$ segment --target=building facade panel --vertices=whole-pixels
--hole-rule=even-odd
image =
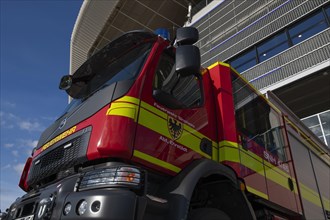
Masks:
[[[315,10],[326,3],[326,0],[317,0],[313,1],[259,1],[254,4],[250,4],[250,10],[247,10],[249,16],[238,10],[241,5],[247,2],[251,3],[251,1],[231,1],[225,5],[221,4],[211,12],[217,13],[214,16],[205,14],[204,17],[197,22],[192,24],[201,32],[200,41],[196,44],[201,48],[202,54],[202,61],[205,66],[207,66],[218,60],[225,61],[253,45],[268,37],[292,23],[307,14]],[[209,49],[204,52],[203,48],[208,45]],[[213,55],[209,59],[207,53],[211,53]]]

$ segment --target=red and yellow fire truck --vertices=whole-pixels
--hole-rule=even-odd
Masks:
[[[66,91],[73,99],[64,112],[51,126],[42,133],[38,145],[26,163],[19,185],[28,193],[14,202],[3,219],[29,220],[50,219],[80,219],[163,220],[268,219],[330,219],[329,182],[329,149],[324,145],[270,92],[266,97],[259,93],[228,64],[218,62],[207,68],[201,68],[199,49],[193,45],[198,39],[197,29],[185,27],[177,29],[176,40],[172,42],[157,34],[140,31],[127,33],[112,42],[90,58],[71,76],[63,76],[59,87]]]

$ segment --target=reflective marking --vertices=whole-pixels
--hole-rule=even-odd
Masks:
[[[117,102],[130,102],[134,104],[139,105],[140,101],[140,99],[133,97],[129,96],[125,96],[120,98],[114,101]]]
[[[233,148],[224,146],[219,148],[219,161],[221,162],[228,161],[233,162],[240,163],[240,161],[239,150],[237,148]]]
[[[211,65],[208,67],[206,68],[210,70],[211,69],[219,65],[220,66],[230,67],[230,65],[226,63],[220,62],[215,62],[215,63]]]
[[[239,148],[239,147],[238,143],[224,140],[225,141],[221,141],[219,144],[220,147],[224,146],[228,146],[232,147]]]
[[[71,147],[72,145],[72,143],[70,143],[66,144],[63,148],[66,149]]]
[[[239,163],[246,167],[263,176],[267,179],[291,191],[288,184],[288,178],[292,178],[294,186],[294,193],[298,194],[297,181],[287,173],[276,167],[267,161],[250,151],[247,151],[242,148],[242,146],[237,143],[228,141],[221,141],[219,144],[220,147],[219,152],[219,156],[220,162],[227,161]],[[319,207],[322,207],[319,194],[305,185],[299,182],[300,189],[302,198],[314,204]],[[268,197],[267,195],[252,188],[248,186],[247,187],[250,192],[262,197],[263,198]],[[330,200],[324,196],[321,196],[324,205],[328,210],[330,207]],[[254,160],[251,159],[254,158]]]
[[[134,122],[137,122],[137,114],[139,107],[136,103],[138,103],[138,99],[136,99],[132,97],[124,97],[119,100],[117,100],[111,104],[110,108],[108,109],[106,114],[108,115],[117,116],[121,116],[130,118],[134,120]],[[134,103],[124,102],[120,102],[124,100],[129,101],[129,100],[133,102]]]
[[[167,138],[172,139],[172,138],[168,130],[167,121],[167,119],[165,119],[143,108],[140,109],[139,120],[139,124],[153,131],[158,133]],[[196,152],[209,159],[211,159],[211,156],[201,151],[199,144],[200,144],[201,139],[200,139],[186,130],[186,127],[189,125],[184,124],[184,129],[182,134],[180,138],[174,141]]]
[[[301,194],[303,198],[304,199],[314,204],[319,207],[322,207],[319,195],[314,191],[303,184],[299,183]]]
[[[263,198],[268,200],[269,199],[268,195],[253,188],[249,186],[246,186],[248,191]]]
[[[42,151],[47,149],[49,147],[53,145],[58,142],[74,133],[75,133],[77,126],[75,126],[65,131],[59,135],[54,138],[53,139],[42,146]]]
[[[148,162],[153,164],[167,169],[172,171],[176,173],[179,173],[181,170],[182,169],[178,167],[157,158],[153,157],[150,155],[149,155],[137,150],[134,150],[133,156]]]

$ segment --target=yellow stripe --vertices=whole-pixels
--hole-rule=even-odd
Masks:
[[[217,62],[213,64],[206,68],[210,70],[211,69],[219,65],[221,66],[230,67],[230,65],[226,63],[221,62]]]
[[[142,107],[155,114],[162,118],[167,120],[168,115],[175,115],[175,114],[171,112],[168,114],[167,114],[164,112],[155,107],[150,105],[147,103],[142,101],[141,104]],[[184,124],[184,129],[194,135],[200,138],[200,139],[205,138],[209,139],[206,136],[195,130],[197,129],[193,128],[187,124],[185,122]],[[209,141],[212,141],[212,145],[215,146],[217,145],[217,143],[211,140]]]
[[[153,164],[157,165],[172,171],[176,173],[179,173],[181,170],[182,169],[178,167],[164,161],[157,158],[151,156],[140,151],[136,150],[134,150],[133,156],[134,156],[141,159]]]
[[[274,170],[273,168],[268,168],[270,167],[265,166],[266,178],[269,179],[285,188],[291,191],[290,187],[289,186],[288,181],[289,181],[287,177],[282,176],[282,175],[275,171]],[[294,189],[294,193],[298,193],[297,188],[295,185]]]
[[[234,147],[235,148],[239,148],[239,147],[238,143],[225,140],[223,142],[222,140],[219,144],[219,147],[226,146]]]
[[[165,119],[148,111],[145,109],[141,108],[139,118],[139,124],[162,135],[167,138],[172,139],[167,127],[167,119]],[[177,140],[176,141],[176,142],[185,146],[207,158],[211,159],[211,156],[201,151],[199,145],[201,140],[195,136],[191,134],[185,130],[183,130],[182,136]],[[187,126],[185,123],[184,128]]]
[[[140,109],[139,120],[139,124],[156,132],[161,134],[166,137],[171,138],[170,134],[167,127],[167,121],[164,119],[155,114],[152,113],[142,108]]]
[[[315,191],[305,185],[301,183],[299,183],[301,193],[303,198],[320,207],[321,207],[321,203],[319,194]],[[330,210],[330,200],[324,196],[322,194],[321,198],[325,209]]]
[[[246,186],[248,191],[263,198],[268,200],[269,199],[268,195],[253,188],[249,186]]]
[[[320,199],[317,193],[316,195],[315,193],[316,192],[311,189],[300,183],[299,182],[300,187],[300,191],[303,198],[308,201],[314,204],[319,207],[322,207]]]
[[[267,161],[255,154],[250,151],[243,150],[241,146],[234,142],[223,141],[218,144],[220,145],[219,154],[220,161],[228,161],[240,163],[243,165],[256,172],[277,184],[289,190],[290,190],[288,183],[288,178],[291,178],[289,174],[276,167]],[[301,183],[299,183],[301,195],[304,199],[322,208],[320,198],[318,193]],[[328,209],[330,209],[330,200],[323,196],[322,197],[323,205]],[[298,194],[297,184],[296,179],[292,178],[294,186],[294,193]],[[256,194],[259,192],[251,191],[251,187],[247,186],[251,192],[255,194],[263,197],[265,195]],[[237,145],[240,149],[234,149]],[[237,154],[240,154],[240,158],[238,158]],[[256,160],[251,160],[253,158]]]
[[[241,161],[244,166],[249,168],[250,169],[263,176],[265,176],[264,170],[264,166],[263,163],[253,158],[249,157],[249,156],[246,152],[242,151],[240,152],[241,157]]]
[[[114,101],[117,102],[130,102],[137,105],[140,103],[140,99],[134,97],[128,96],[124,96],[120,98]]]
[[[165,119],[167,118],[167,114],[166,113],[162,111],[157,108],[154,107],[150,105],[145,102],[141,101],[141,107],[142,107],[159,116],[160,117],[161,117]]]
[[[167,120],[168,114],[142,101],[141,102],[142,107],[140,110],[138,122],[141,125],[162,135],[167,138],[172,139],[172,138],[168,130]],[[128,96],[125,96],[112,103],[110,107],[107,112],[107,115],[113,115],[127,117],[133,119],[136,123],[139,109],[140,100],[136,98]],[[184,129],[182,135],[176,142],[185,146],[207,158],[211,160],[211,156],[200,150],[200,146],[199,145],[202,138],[208,138],[195,130],[188,125],[184,123]],[[216,142],[212,141],[212,147],[217,147]],[[214,151],[212,148],[212,153]],[[171,115],[171,112],[168,113]]]
[[[289,190],[290,190],[287,183],[287,178],[291,178],[289,174],[288,174],[252,152],[244,150],[238,143],[227,141],[222,141],[218,144],[220,145],[219,154],[217,154],[216,143],[212,141],[213,160],[237,162],[262,175],[265,176],[265,172],[261,172],[265,167],[266,177],[267,178]],[[171,138],[167,128],[167,114],[164,112],[144,102],[141,102],[141,106],[148,110],[141,111],[141,116],[140,121],[142,125],[161,134],[166,137]],[[111,106],[107,112],[107,115],[114,115],[127,117],[137,121],[137,116],[140,100],[134,97],[124,96],[111,104]],[[204,156],[204,157],[211,158],[211,157],[200,150],[198,144],[202,138],[206,138],[204,135],[198,132],[191,127],[185,124],[182,136],[177,142],[188,147]],[[176,172],[181,172],[180,168],[151,156],[135,150],[133,155],[154,164]],[[314,191],[301,183],[300,184],[301,193],[303,198],[320,207],[321,207],[321,203],[319,195]],[[249,191],[263,198],[269,199],[267,195],[248,186],[247,187]],[[322,196],[323,203],[326,209],[330,209],[330,201],[326,197]],[[287,122],[293,126],[298,132],[306,138],[305,134],[288,119],[286,118]],[[220,63],[214,63],[209,69],[213,68],[217,65],[229,66],[228,64]],[[313,147],[322,152],[323,150],[315,146],[315,143],[307,139]],[[295,186],[294,192],[297,193],[296,179],[293,180]],[[328,165],[330,160],[324,160]],[[253,158],[256,160],[251,160],[248,156]]]
[[[223,146],[219,148],[219,160],[220,162],[227,161],[239,163],[242,161],[240,161],[239,150],[236,148],[235,148]]]
[[[134,104],[129,103],[125,103],[115,102],[113,103],[112,103],[110,108],[108,109],[107,114],[108,115],[121,116],[130,118],[134,120],[135,123],[137,120],[138,106]]]
[[[324,207],[326,210],[330,210],[330,200],[326,198],[323,196],[322,195],[322,199]]]

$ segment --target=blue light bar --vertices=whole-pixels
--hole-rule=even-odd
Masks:
[[[164,38],[165,39],[170,40],[170,35],[169,31],[165,28],[159,28],[155,30],[154,33]]]

